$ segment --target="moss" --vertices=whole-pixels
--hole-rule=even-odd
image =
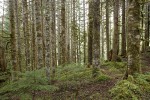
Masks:
[[[140,88],[135,84],[133,84],[133,83],[126,80],[121,80],[123,81],[118,82],[116,86],[110,90],[111,94],[113,98],[113,100],[139,100],[141,96]]]
[[[95,78],[95,82],[99,82],[106,81],[111,79],[111,77],[107,75],[102,75],[104,74],[100,75]]]

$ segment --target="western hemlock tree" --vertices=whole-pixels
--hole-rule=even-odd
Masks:
[[[127,43],[128,47],[127,45],[128,49],[127,47],[128,64],[128,74],[133,75],[136,73],[140,73],[141,69],[140,56],[140,19],[141,21],[140,14],[140,0],[128,0],[127,16],[127,35],[128,33],[127,41],[128,45]]]

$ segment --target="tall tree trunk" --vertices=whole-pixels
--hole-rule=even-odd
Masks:
[[[128,55],[128,74],[133,75],[136,73],[140,73],[141,69],[140,64],[140,19],[141,21],[140,14],[140,0],[128,0],[128,3],[127,16],[128,14],[127,19],[127,25],[128,41],[128,47],[127,51]]]
[[[109,47],[110,49],[109,44],[109,0],[107,0],[106,3],[106,38],[107,52],[107,61],[109,57]]]
[[[96,0],[94,1],[93,2],[93,60],[92,65],[93,63],[93,70],[94,68],[93,73],[93,77],[96,77],[97,75],[97,71],[99,67],[100,69],[100,0]]]
[[[86,61],[86,33],[85,26],[86,28],[85,24],[86,26],[85,19],[86,21],[85,16],[85,0],[83,0],[83,13],[84,23],[83,21],[84,25],[83,28],[84,26],[84,32],[83,30],[84,36],[84,61],[83,61],[85,65]]]
[[[72,62],[76,63],[77,57],[77,34],[76,27],[77,29],[76,25],[77,27],[76,22],[76,14],[75,10],[76,6],[75,7],[76,1],[77,0],[73,0],[73,14],[72,18],[73,16],[72,23],[72,45],[71,43],[72,47]]]
[[[119,41],[119,33],[118,22],[119,8],[119,0],[114,0],[114,28],[113,41],[113,50],[112,57],[112,61],[117,61],[118,51],[119,42],[118,44]]]
[[[15,24],[14,8],[14,1],[13,0],[9,0],[9,12],[10,16],[9,14],[10,24],[10,29],[11,35],[10,33],[11,41],[10,39],[11,43],[11,55],[12,61],[13,71],[17,71],[18,70],[17,57],[17,48],[16,44],[17,46],[16,39]],[[12,73],[12,80],[15,80],[16,78],[16,73],[14,73],[16,72]]]
[[[44,25],[45,21],[45,17],[44,19],[45,15],[44,16],[45,12],[44,14],[45,10],[45,8],[44,8],[46,4],[46,1],[45,0],[41,0],[41,9],[42,7],[41,12],[41,21],[42,25],[41,23],[42,33],[41,32],[42,36],[42,42],[43,54],[42,52],[43,56],[43,65],[45,68],[46,65],[46,63],[45,58],[46,60],[45,55],[45,35],[44,37],[45,29],[45,23]]]
[[[65,3],[66,1],[65,0],[61,0],[61,29],[60,40],[60,44],[61,48],[59,49],[61,49],[60,54],[61,60],[61,64],[63,64],[63,66],[66,62],[66,33],[65,32],[66,28],[65,24],[66,26],[65,15],[65,11],[66,13],[65,8]]]
[[[15,11],[16,25],[16,29],[17,39],[17,43],[18,57],[18,66],[20,73],[22,71],[21,64],[21,57],[22,59],[21,54],[21,47],[20,49],[21,45],[21,41],[20,30],[20,24],[19,17],[20,19],[18,9],[19,8],[18,5],[18,0],[15,0]]]
[[[24,34],[25,46],[25,52],[26,66],[26,70],[30,70],[30,47],[29,34],[29,29],[28,16],[28,9],[27,0],[22,0],[23,6],[23,10],[24,14],[23,17],[23,30]]]
[[[88,66],[89,68],[92,64],[92,53],[93,49],[92,48],[93,36],[92,31],[93,33],[93,7],[92,9],[93,5],[93,2],[91,1],[89,1],[89,26],[88,30],[89,28],[88,35]]]
[[[124,58],[126,55],[126,28],[125,19],[126,21],[125,12],[125,0],[122,0],[122,33],[121,37],[122,35],[122,41],[121,50],[121,54]]]
[[[41,9],[40,4],[41,6],[41,0],[36,0],[35,3],[35,12],[36,22],[36,26],[37,40],[37,50],[38,48],[37,56],[38,60],[37,64],[37,68],[42,68],[43,66],[43,45],[42,38],[43,40],[42,31],[42,25],[41,21],[42,23],[41,19],[42,21],[41,14]]]
[[[149,37],[150,31],[150,26],[149,28],[150,24],[150,4],[148,2],[147,7],[146,11],[147,9],[146,13],[147,17],[146,15],[146,25],[145,38],[145,47],[149,46],[149,39],[150,35]]]
[[[52,30],[51,28],[52,32],[52,68],[53,66],[52,71],[52,78],[54,79],[55,72],[55,68],[57,64],[56,53],[56,32],[55,25],[56,27],[55,14],[55,0],[52,0],[51,6],[52,8],[52,21],[51,26]]]
[[[32,48],[31,46],[32,50],[32,63],[31,67],[32,65],[32,70],[34,70],[37,66],[36,65],[36,60],[37,62],[36,57],[37,59],[36,51],[37,53],[36,46],[36,39],[35,26],[35,8],[34,10],[35,6],[35,0],[32,0]]]
[[[50,82],[50,69],[51,65],[50,67],[51,63],[51,55],[50,57],[51,53],[50,49],[51,51],[50,45],[51,41],[50,43],[50,26],[49,28],[50,22],[50,6],[51,2],[50,1],[52,0],[46,0],[46,4],[45,2],[46,6],[45,13],[45,23],[46,21],[45,26],[45,30],[46,28],[45,33],[45,41],[46,39],[45,44],[45,58],[46,72],[47,72],[46,75],[48,78]]]

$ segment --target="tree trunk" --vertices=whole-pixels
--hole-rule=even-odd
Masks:
[[[109,0],[107,0],[106,3],[106,39],[107,53],[107,61],[109,58],[109,47],[110,49],[109,44]]]
[[[65,0],[61,0],[61,30],[60,39],[60,43],[61,49],[60,47],[61,51],[60,49],[61,64],[64,64],[62,65],[66,64],[66,33],[65,32],[66,28],[65,24],[66,26],[65,13],[66,15],[65,11],[66,13],[65,8],[65,3],[66,1]]]
[[[25,46],[25,52],[26,66],[26,70],[30,70],[30,47],[29,34],[29,30],[28,17],[28,9],[27,0],[22,0],[23,6],[23,10],[24,14],[23,15],[23,30],[24,34]]]
[[[93,77],[96,77],[97,75],[97,71],[99,67],[100,69],[100,0],[96,0],[94,1],[93,2],[93,60],[92,65],[93,63],[93,70],[94,68],[93,73]]]
[[[88,66],[89,68],[92,64],[92,53],[93,49],[92,48],[93,36],[92,31],[93,33],[93,7],[92,9],[93,5],[92,1],[89,1],[89,26],[88,30],[89,28],[88,35]]]
[[[126,30],[125,19],[126,21],[125,12],[125,0],[122,0],[122,33],[121,37],[122,35],[122,41],[121,50],[121,54],[124,58],[126,55]]]
[[[128,40],[127,44],[128,42],[128,47],[127,51],[128,55],[128,74],[133,75],[136,73],[140,73],[141,72],[140,59],[140,19],[141,21],[140,14],[140,0],[128,0],[128,3],[127,16],[128,14],[127,19],[127,26]]]
[[[13,71],[17,71],[18,70],[17,57],[17,48],[16,44],[17,46],[16,39],[15,24],[14,8],[14,1],[13,0],[9,0],[9,13],[10,25],[10,29],[11,35],[10,33],[11,41],[10,39],[11,43],[11,55],[12,61]],[[15,72],[13,73],[12,74],[12,80],[16,80],[16,72]]]
[[[52,0],[51,6],[52,8],[52,21],[51,26],[52,30],[51,28],[52,32],[52,36],[51,34],[52,38],[52,68],[53,66],[52,71],[52,79],[54,79],[55,73],[55,68],[57,64],[56,53],[56,32],[55,25],[56,27],[55,16],[55,0]]]
[[[118,22],[119,8],[119,0],[114,0],[114,28],[113,41],[113,48],[112,61],[117,61],[118,51],[119,42],[118,44],[119,41],[119,33]]]
[[[43,64],[43,43],[42,38],[43,40],[42,31],[42,25],[41,21],[42,23],[41,19],[42,21],[41,14],[41,5],[40,7],[41,3],[41,0],[36,0],[35,3],[35,12],[36,22],[36,26],[37,40],[37,50],[38,48],[37,56],[38,60],[37,64],[37,68],[39,69],[43,67],[44,67]]]

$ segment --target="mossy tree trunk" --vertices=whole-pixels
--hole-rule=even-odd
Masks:
[[[109,42],[110,40],[109,37],[110,39],[109,34],[109,0],[107,0],[106,3],[106,39],[107,53],[107,61],[109,58],[109,49],[110,47]]]
[[[92,1],[89,1],[89,22],[88,35],[88,66],[89,68],[92,64],[92,50],[93,52],[92,47],[92,41],[93,39],[92,40],[93,36],[92,32],[93,28],[93,17],[92,19],[93,15],[93,7],[92,9],[93,5]]]
[[[29,20],[28,15],[28,11],[29,13],[28,8],[27,0],[22,0],[23,8],[23,13],[24,11],[23,16],[23,31],[24,35],[25,47],[25,58],[26,64],[25,62],[26,66],[26,70],[30,70],[30,59],[31,61],[30,56],[30,42],[29,29],[29,22],[28,18]]]
[[[119,1],[121,0],[114,0],[114,28],[113,41],[113,50],[112,57],[112,61],[117,61],[118,51],[119,46],[118,48],[119,45],[119,30],[118,23],[119,25],[118,21],[119,9]]]
[[[15,26],[15,22],[14,7],[14,0],[9,0],[9,15],[10,25],[10,29],[11,35],[10,33],[11,41],[10,39],[11,43],[11,55],[12,61],[13,71],[17,71],[18,70],[18,66],[17,61],[18,63],[17,58],[17,48],[16,37]],[[12,80],[16,80],[16,73],[14,73],[16,72],[12,73]]]
[[[37,64],[37,68],[40,68],[44,67],[43,64],[43,40],[42,29],[42,25],[41,21],[42,23],[41,19],[42,21],[41,12],[41,0],[35,0],[35,11],[36,23],[36,27],[37,41],[37,50],[38,48],[37,56],[38,60]]]
[[[93,58],[92,65],[94,70],[93,73],[93,77],[96,77],[97,75],[97,71],[100,67],[100,0],[96,0],[94,1],[93,2],[93,8],[92,6],[93,10],[93,33],[92,31],[93,35],[93,48],[92,46],[93,50]]]
[[[127,50],[128,62],[128,74],[130,75],[134,75],[135,73],[139,73],[141,72],[140,59],[140,19],[141,21],[140,14],[140,0],[128,0],[127,18],[127,35],[128,33],[127,42],[128,40],[127,44],[128,46]]]
[[[121,51],[121,56],[125,57],[126,55],[126,30],[125,19],[126,21],[125,12],[125,0],[122,0],[122,36],[121,34],[122,38]]]
[[[65,34],[66,30],[66,11],[65,6],[66,0],[61,0],[61,30],[60,39],[60,43],[61,49],[60,47],[61,51],[60,49],[61,64],[64,64],[62,65],[66,64],[66,32]]]
[[[54,14],[56,13],[55,9],[56,11],[55,6],[55,0],[52,0],[51,4],[52,10],[52,21],[51,25],[52,35],[51,34],[52,38],[52,79],[54,79],[55,73],[55,68],[57,65],[56,52],[56,26],[55,28],[56,24],[56,20],[55,22],[56,15]]]

